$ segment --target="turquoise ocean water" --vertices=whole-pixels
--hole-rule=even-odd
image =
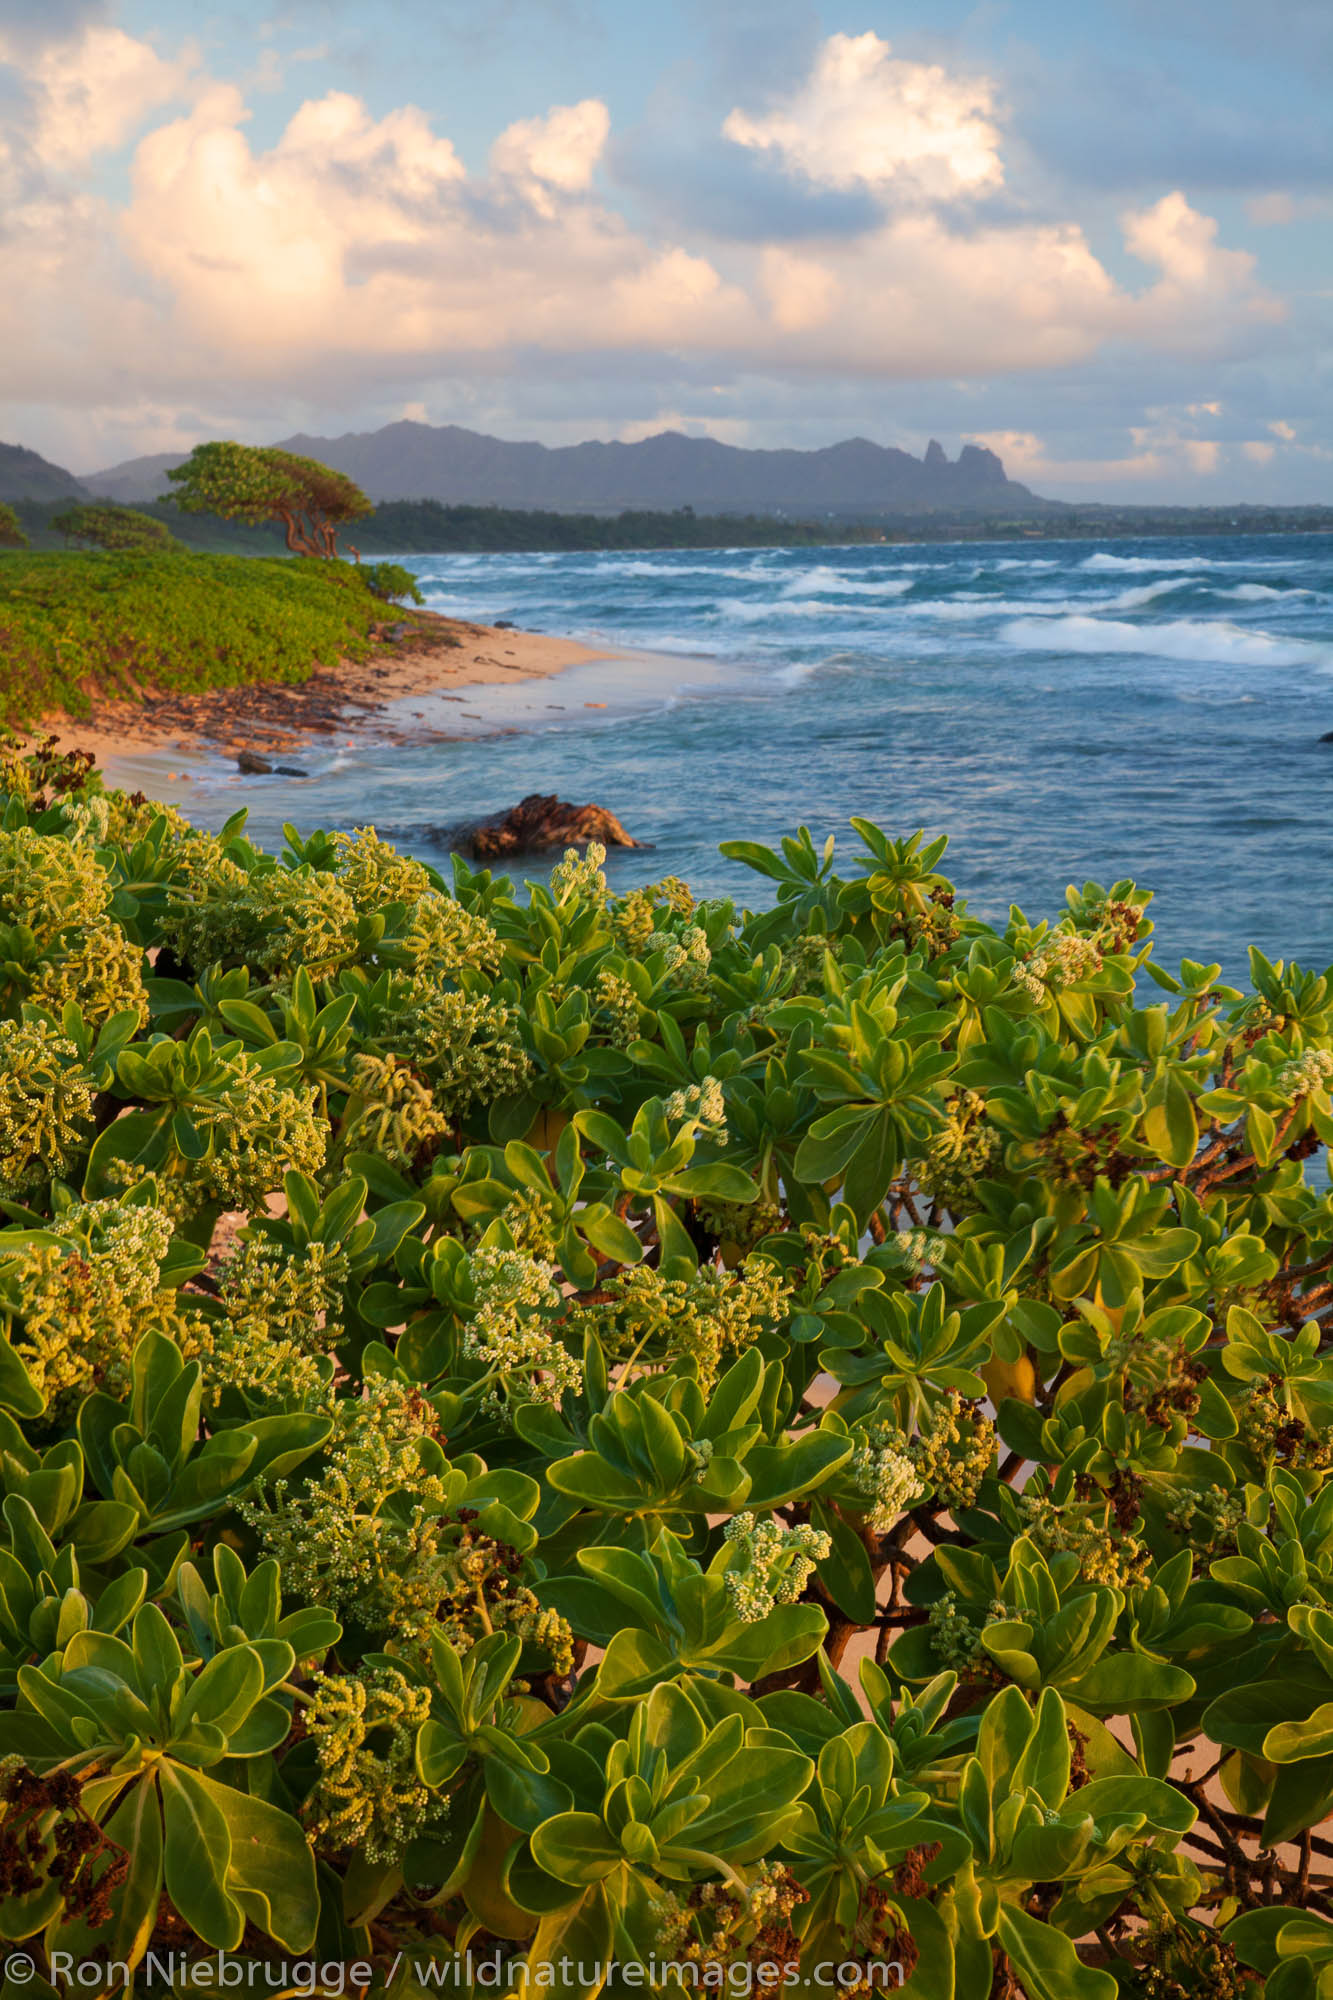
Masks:
[[[433,609],[655,654],[651,661],[618,656],[559,676],[401,704],[423,726],[458,738],[302,754],[307,780],[247,779],[196,763],[183,805],[198,822],[215,826],[244,803],[253,838],[280,845],[282,825],[374,825],[437,861],[428,828],[492,811],[536,790],[609,806],[654,852],[613,855],[608,872],[617,889],[673,872],[704,892],[765,905],[769,885],[716,854],[723,838],[775,839],[801,822],[853,844],[848,815],[866,815],[897,834],[920,827],[951,835],[946,867],[977,914],[998,919],[1016,901],[1030,917],[1059,914],[1066,883],[1131,877],[1156,891],[1157,957],[1221,959],[1228,974],[1244,975],[1246,945],[1321,968],[1333,960],[1333,746],[1317,739],[1333,726],[1333,536],[1089,542],[406,558]]]

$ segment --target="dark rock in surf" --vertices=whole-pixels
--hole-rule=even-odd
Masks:
[[[609,847],[639,848],[646,844],[635,840],[612,813],[596,804],[574,805],[560,800],[554,795],[532,794],[515,807],[482,820],[428,830],[430,837],[457,853],[476,860],[498,859],[515,855],[585,847],[593,841]]]

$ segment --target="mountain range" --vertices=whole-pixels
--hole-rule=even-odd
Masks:
[[[455,426],[435,427],[405,419],[369,433],[349,433],[337,438],[299,435],[282,440],[279,448],[322,461],[352,477],[372,500],[432,499],[445,504],[483,504],[573,512],[693,506],[699,512],[751,512],[796,515],[984,509],[1013,506],[1029,511],[1044,504],[1025,487],[1007,478],[1000,457],[980,446],[965,444],[955,462],[932,440],[923,458],[858,437],[818,450],[754,450],[670,431],[633,443],[590,442],[562,447],[502,440]],[[83,477],[83,485],[100,495],[131,505],[159,497],[167,489],[165,475],[182,457],[169,453],[140,458]]]
[[[68,498],[85,499],[90,497],[88,489],[68,471],[44,459],[36,452],[22,446],[0,443],[0,500],[5,502],[28,499],[47,502],[64,500]]]

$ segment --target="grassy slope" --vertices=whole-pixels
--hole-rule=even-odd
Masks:
[[[155,689],[192,690],[257,682],[298,682],[343,656],[360,657],[368,648],[368,633],[387,609],[366,591],[350,566],[171,551],[152,555],[25,553],[0,555],[0,723],[22,725],[58,708],[85,714],[92,696],[135,696]]]

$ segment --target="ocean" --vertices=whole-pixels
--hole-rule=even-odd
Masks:
[[[1066,884],[1131,878],[1154,891],[1157,961],[1220,960],[1226,976],[1244,980],[1247,947],[1321,969],[1333,959],[1333,744],[1318,740],[1333,724],[1333,536],[1212,538],[659,552],[406,557],[431,608],[488,623],[499,620],[657,657],[594,662],[549,679],[467,691],[463,700],[411,697],[401,707],[458,740],[302,753],[308,780],[244,779],[196,764],[186,810],[214,827],[244,803],[252,838],[277,847],[283,827],[375,825],[407,849],[440,860],[430,829],[494,811],[538,790],[609,807],[653,851],[613,853],[607,875],[616,890],[674,873],[701,892],[764,908],[771,886],[716,853],[725,838],[773,842],[802,823],[855,854],[849,816],[865,815],[893,833],[948,833],[946,868],[975,915],[1002,921],[1013,903],[1030,919],[1061,914]]]

